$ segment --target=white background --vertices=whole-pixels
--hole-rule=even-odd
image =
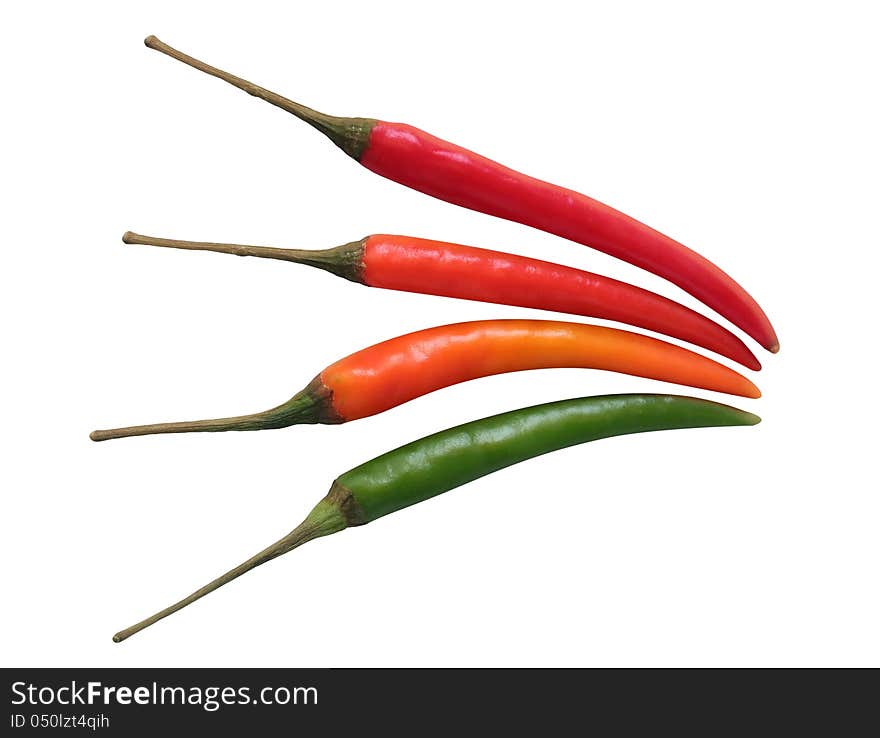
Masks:
[[[2,427],[2,661],[5,666],[879,665],[876,318],[878,165],[877,24],[869,3],[564,3],[356,3],[38,3],[4,5],[2,183],[3,422]],[[351,425],[89,442],[91,428],[252,412],[280,403],[336,358],[403,332],[462,319],[559,315],[368,289],[292,264],[121,245],[125,229],[171,237],[322,248],[378,232],[419,235],[532,255],[628,280],[697,307],[686,294],[655,277],[576,244],[437,201],[372,175],[293,117],[143,47],[147,34],[326,112],[409,122],[524,171],[596,196],[693,246],[739,279],[769,312],[782,341],[779,356],[760,353],[762,399],[732,401],[764,417],[759,427],[671,432],[608,440],[545,456],[366,526],[324,539],[263,567],[122,645],[111,643],[112,633],[189,592],[293,528],[341,472],[397,445],[466,420],[553,399],[623,391],[683,391],[671,385],[581,369],[533,372],[475,380]]]

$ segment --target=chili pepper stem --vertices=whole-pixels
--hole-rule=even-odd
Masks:
[[[178,611],[251,570],[314,539],[335,533],[347,527],[349,523],[339,506],[328,496],[317,505],[303,522],[288,534],[260,552],[176,603],[133,625],[115,634],[112,639],[116,644],[124,640],[164,618]]]
[[[222,80],[295,116],[326,135],[335,144],[352,157],[359,159],[368,142],[370,132],[376,121],[369,119],[333,116],[317,111],[183,53],[167,45],[151,34],[144,41],[145,45],[198,70]]]
[[[152,424],[93,431],[90,435],[91,440],[96,442],[120,438],[144,435],[195,432],[247,431],[286,427],[298,424],[333,423],[341,421],[331,416],[326,409],[329,391],[321,385],[320,380],[315,379],[303,390],[286,402],[274,408],[258,413],[224,418]]]
[[[151,424],[92,431],[90,435],[90,439],[97,442],[120,438],[144,435],[197,432],[217,432],[233,430],[256,430],[265,427],[263,413],[254,414],[224,418]]]
[[[122,237],[123,243],[189,250],[214,252],[246,257],[248,256],[286,261],[318,268],[358,283],[363,283],[362,272],[362,259],[366,238],[328,249],[314,250],[286,249],[281,248],[224,243],[203,242],[169,239],[144,235],[128,231]]]

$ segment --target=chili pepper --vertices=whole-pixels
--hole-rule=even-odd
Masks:
[[[552,263],[506,253],[443,242],[403,236],[374,235],[333,248],[320,250],[298,250],[231,244],[164,239],[127,232],[123,237],[124,243],[207,251],[283,260],[316,267],[367,286],[519,306],[607,319],[637,326],[699,345],[728,357],[754,370],[762,368],[757,359],[738,337],[697,312],[657,294],[613,279]]]
[[[285,427],[297,424],[335,424],[371,416],[437,390],[469,380],[504,373],[543,368],[591,368],[602,369],[754,398],[760,397],[760,391],[752,382],[728,367],[686,349],[647,336],[611,328],[555,321],[525,320],[487,320],[445,325],[400,336],[361,350],[327,367],[308,386],[282,405],[260,413],[219,419],[157,424],[93,431],[90,437],[96,441],[139,435],[208,431],[246,431]]]
[[[182,53],[151,36],[144,40],[147,46],[224,81],[289,112],[319,130],[346,153],[377,174],[450,203],[523,224],[592,247],[647,270],[674,283],[735,324],[771,352],[778,352],[779,343],[773,328],[760,306],[737,282],[709,260],[671,238],[588,196],[525,175],[411,126],[365,118],[338,117],[320,113]]]
[[[353,526],[362,525],[512,465],[560,449],[600,439],[635,433],[686,428],[753,425],[761,421],[757,416],[729,406],[695,398],[665,395],[634,394],[599,396],[566,400],[520,409],[463,424],[407,444],[356,467],[337,478],[326,495],[296,529],[255,556],[175,604],[116,634],[112,640],[119,642],[188,605],[244,573],[307,542]]]

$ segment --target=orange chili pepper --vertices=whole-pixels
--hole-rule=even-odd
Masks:
[[[439,389],[481,377],[510,372],[548,368],[587,368],[602,369],[757,399],[761,393],[751,381],[726,366],[688,350],[651,337],[617,329],[557,321],[525,320],[487,320],[440,326],[400,336],[359,351],[327,367],[307,387],[285,403],[262,413],[219,419],[147,425],[92,432],[91,438],[96,441],[138,435],[203,431],[254,430],[285,427],[296,424],[339,423],[374,415]]]

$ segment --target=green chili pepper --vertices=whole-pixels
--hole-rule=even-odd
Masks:
[[[627,394],[571,399],[512,411],[467,423],[412,442],[365,463],[338,477],[327,494],[297,528],[268,548],[177,603],[115,635],[113,641],[121,641],[200,598],[246,572],[309,541],[357,525],[361,525],[514,464],[556,450],[598,439],[650,431],[717,426],[754,425],[761,421],[757,416],[722,404],[696,398],[650,394]]]

